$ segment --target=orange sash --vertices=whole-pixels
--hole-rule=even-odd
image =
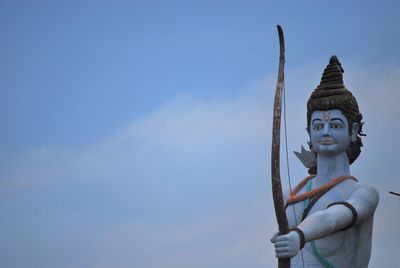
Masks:
[[[357,182],[359,181],[353,176],[347,175],[337,177],[322,185],[308,192],[303,193],[298,195],[297,194],[305,185],[308,181],[316,176],[317,175],[311,175],[309,176],[308,176],[299,183],[292,191],[288,197],[286,204],[286,208],[289,205],[299,202],[306,199],[307,198],[311,198],[318,194],[319,193],[324,191],[326,192],[338,184],[348,179],[351,179]]]

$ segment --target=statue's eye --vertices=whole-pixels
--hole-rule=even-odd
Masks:
[[[318,131],[322,129],[322,124],[315,124],[312,126],[313,130],[314,130]]]
[[[344,125],[342,123],[336,122],[338,123],[332,123],[331,126],[333,129],[337,129],[344,128]]]

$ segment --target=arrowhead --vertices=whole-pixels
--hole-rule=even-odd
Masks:
[[[311,167],[316,165],[316,158],[315,153],[312,152],[305,149],[303,148],[305,147],[301,146],[301,152],[298,152],[294,151],[294,152],[297,157],[302,163],[306,168],[311,168]]]

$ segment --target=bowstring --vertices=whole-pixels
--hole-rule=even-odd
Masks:
[[[288,153],[288,137],[287,133],[286,106],[286,94],[285,83],[283,83],[283,109],[284,129],[285,149],[286,160],[287,172],[289,187],[290,194],[290,198],[293,199],[292,189],[291,182],[290,167]],[[296,226],[298,225],[297,217],[295,209],[294,204],[290,207],[292,207]],[[300,252],[301,254],[302,264],[303,268],[304,268],[304,261],[303,252],[301,248]]]

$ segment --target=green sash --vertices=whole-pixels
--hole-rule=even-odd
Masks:
[[[312,252],[313,254],[321,264],[328,268],[335,268],[335,266],[331,263],[324,257],[320,254],[315,244],[315,242],[314,240],[310,242],[311,244]],[[307,183],[306,188],[306,192],[307,192],[311,191],[312,187],[312,180],[309,180]],[[304,200],[304,209],[307,207],[311,199],[310,197]]]

